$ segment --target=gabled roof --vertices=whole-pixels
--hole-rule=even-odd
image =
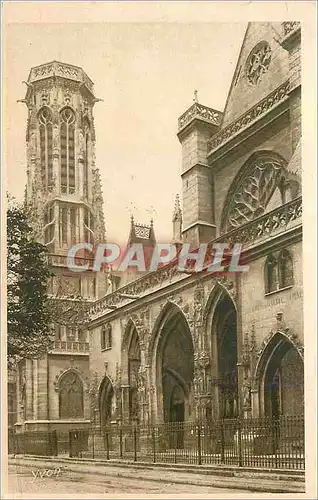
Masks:
[[[236,119],[248,109],[255,105],[287,80],[289,75],[289,61],[288,52],[280,45],[283,35],[283,30],[282,23],[278,22],[274,23],[264,22],[249,22],[247,28],[241,49],[225,106],[221,128],[223,128]]]

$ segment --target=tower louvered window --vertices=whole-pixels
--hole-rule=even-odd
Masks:
[[[75,193],[75,113],[71,108],[67,107],[62,110],[60,115],[61,121],[61,131],[60,135],[61,143],[61,191],[65,194],[71,194]]]
[[[53,130],[52,117],[52,113],[49,107],[43,107],[40,111],[38,117],[39,121],[40,143],[41,172],[42,184],[46,191],[51,190],[53,186],[53,165],[52,144]]]

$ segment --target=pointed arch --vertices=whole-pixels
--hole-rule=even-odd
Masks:
[[[224,204],[221,219],[221,233],[224,233],[242,225],[262,215],[271,199],[276,189],[281,189],[282,184],[282,180],[290,177],[287,168],[288,162],[279,154],[269,150],[261,150],[253,153],[241,168],[235,177],[228,191]],[[281,203],[285,202],[281,193]]]
[[[39,122],[40,144],[41,177],[42,181],[42,185],[45,191],[51,190],[53,186],[53,112],[49,106],[45,105],[46,106],[42,106],[38,112],[37,117]]]
[[[68,369],[59,377],[57,386],[59,395],[59,418],[64,419],[69,419],[84,418],[84,386],[83,381],[78,372],[73,369]]]
[[[139,418],[138,397],[138,392],[139,372],[141,365],[141,351],[139,331],[138,331],[137,326],[133,318],[129,318],[123,334],[121,349],[122,367],[122,382],[129,390],[127,399],[124,404],[124,413],[129,420]]]
[[[184,312],[177,304],[170,300],[168,300],[164,305],[159,313],[155,319],[149,343],[147,356],[149,363],[153,357],[156,341],[158,336],[162,335],[162,330],[166,322],[171,319],[178,314],[180,314],[185,324],[191,334],[191,330],[187,319]]]
[[[100,426],[104,427],[110,424],[112,417],[112,404],[114,393],[113,384],[110,378],[106,374],[100,384],[98,393],[100,421]]]
[[[233,418],[237,416],[238,406],[238,384],[237,361],[237,312],[235,303],[224,285],[218,282],[211,291],[204,310],[203,324],[207,337],[210,351],[211,361],[211,374],[212,378],[218,381],[213,394],[213,403],[214,413],[217,418]]]
[[[138,330],[135,321],[130,316],[129,318],[124,329],[121,345],[121,349],[122,353],[123,353],[129,349],[129,348],[131,337],[135,328],[138,333]]]
[[[219,282],[217,282],[211,290],[205,305],[203,315],[203,324],[205,332],[211,331],[213,318],[216,308],[220,300],[225,297],[228,297],[231,301],[236,311],[236,305],[233,299],[224,285]]]
[[[255,368],[253,382],[253,389],[259,393],[259,411],[261,415],[265,415],[277,418],[283,414],[292,414],[303,413],[304,382],[303,353],[302,346],[296,341],[296,337],[285,332],[278,331],[272,333],[264,343],[258,357]]]
[[[191,395],[194,373],[194,344],[189,324],[185,315],[181,308],[172,301],[168,301],[164,306],[158,315],[155,321],[149,345],[149,360],[152,367],[151,375],[154,392],[154,409],[155,413],[154,417],[160,422],[165,421],[183,421],[191,416]],[[173,401],[173,396],[176,392],[181,395],[178,401]]]
[[[75,180],[75,132],[76,112],[69,106],[65,106],[59,111],[60,119],[60,146],[61,156],[60,163],[61,167],[60,174],[61,192],[64,194],[74,194],[76,185]]]

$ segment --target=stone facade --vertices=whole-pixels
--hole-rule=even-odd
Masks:
[[[301,381],[303,369],[301,173],[300,136],[300,25],[299,23],[249,23],[223,114],[196,102],[180,117],[178,136],[182,146],[183,215],[177,202],[174,218],[174,240],[180,242],[182,224],[182,239],[195,247],[201,242],[242,243],[244,263],[249,265],[249,271],[235,274],[229,272],[219,276],[209,273],[185,274],[173,262],[155,272],[142,275],[136,280],[126,280],[91,303],[87,337],[90,351],[73,353],[51,352],[45,360],[27,361],[26,366],[34,381],[31,389],[18,382],[18,401],[26,391],[32,391],[34,404],[18,417],[21,425],[44,422],[53,429],[59,424],[58,396],[64,372],[72,369],[81,380],[84,400],[82,420],[64,422],[64,428],[84,426],[91,420],[95,426],[136,421],[141,423],[219,418],[224,418],[303,413],[303,385],[295,382],[294,372]],[[85,87],[92,88],[82,70],[77,70]],[[291,404],[292,394],[296,394],[299,404]],[[22,366],[18,380],[23,379]]]

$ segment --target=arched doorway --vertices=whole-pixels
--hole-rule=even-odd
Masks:
[[[194,375],[194,352],[192,338],[187,322],[183,314],[179,308],[173,304],[168,304],[162,313],[159,328],[159,334],[157,338],[156,359],[156,390],[157,396],[159,424],[161,420],[168,423],[182,423],[194,416],[194,409],[191,403],[193,375]],[[179,437],[179,445],[181,446],[182,437]]]
[[[215,309],[213,324],[213,330],[214,342],[212,341],[217,352],[213,357],[217,358],[218,376],[218,393],[219,413],[221,418],[235,418],[238,414],[238,384],[237,361],[237,328],[236,311],[233,302],[225,292],[220,299]]]
[[[100,422],[102,429],[109,425],[111,423],[112,415],[112,402],[114,393],[113,386],[109,378],[105,376],[101,384],[100,389],[99,399],[100,407]]]
[[[265,415],[276,419],[283,415],[285,416],[300,415],[304,415],[304,372],[303,361],[299,353],[295,347],[283,334],[277,333],[268,346],[267,352],[263,354],[267,355],[267,362],[264,368],[263,384],[264,390],[263,398]]]

